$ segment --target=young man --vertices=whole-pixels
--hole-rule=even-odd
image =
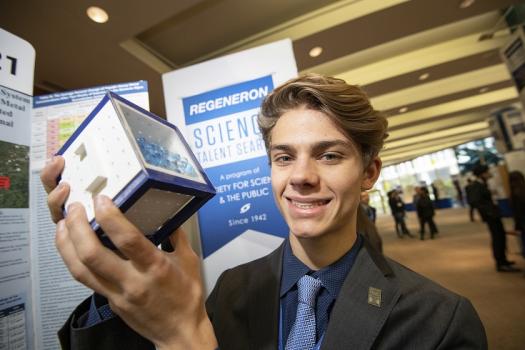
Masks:
[[[103,247],[89,227],[83,207],[73,203],[65,220],[61,218],[59,209],[68,193],[67,184],[54,189],[54,179],[63,168],[63,159],[57,158],[43,170],[42,179],[49,193],[50,210],[57,225],[57,247],[74,277],[108,299],[110,308],[118,317],[103,317],[92,326],[85,326],[94,299],[87,300],[76,309],[61,332],[62,347],[77,349],[143,348],[172,349],[321,349],[483,349],[487,347],[484,329],[470,302],[381,255],[356,230],[356,217],[361,192],[371,188],[379,175],[381,162],[377,155],[386,137],[387,120],[372,108],[365,94],[358,88],[338,79],[309,75],[286,82],[269,95],[262,106],[259,124],[269,154],[273,190],[276,202],[290,229],[289,238],[271,255],[223,272],[204,307],[199,259],[190,248],[183,232],[179,230],[170,237],[176,251],[168,254],[153,247],[107,198],[100,196],[95,199],[96,219],[120,251],[121,257]]]

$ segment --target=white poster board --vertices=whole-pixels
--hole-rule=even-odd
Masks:
[[[206,286],[209,293],[220,273],[226,269],[257,258],[268,253],[277,247],[288,234],[288,229],[273,201],[267,155],[256,121],[261,102],[271,89],[298,75],[290,39],[277,42],[226,56],[164,74],[163,82],[168,120],[178,126],[185,134],[187,140],[217,191],[217,195],[199,210],[199,224]]]
[[[26,95],[33,95],[33,83],[35,59],[35,51],[31,44],[24,40],[0,28],[0,85],[17,91]]]
[[[0,28],[0,349],[33,349],[31,290],[29,248],[29,148],[30,144],[31,112],[35,51],[29,43]]]

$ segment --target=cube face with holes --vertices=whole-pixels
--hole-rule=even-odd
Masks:
[[[129,220],[136,226],[155,244],[159,244],[215,194],[215,190],[178,129],[173,125],[113,93],[109,92],[78,128],[57,154],[62,155],[65,159],[65,167],[58,181],[66,181],[70,186],[70,194],[65,204],[65,209],[71,202],[79,202],[84,205],[89,221],[103,243],[110,248],[114,248],[112,243],[97,223],[94,216],[93,198],[100,193],[111,198]]]

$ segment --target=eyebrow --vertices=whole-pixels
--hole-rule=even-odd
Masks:
[[[354,150],[355,146],[351,142],[342,140],[328,140],[326,141],[321,141],[313,144],[310,148],[315,153],[337,146],[342,146]],[[294,146],[287,144],[279,144],[270,146],[270,152],[275,151],[281,151],[290,152],[294,150]]]

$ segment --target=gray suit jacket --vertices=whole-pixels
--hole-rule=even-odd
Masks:
[[[487,349],[485,331],[478,316],[468,300],[447,290],[440,286],[376,252],[365,239],[365,248],[361,249],[353,267],[345,281],[332,311],[322,348],[331,350],[364,349]],[[278,349],[279,290],[282,267],[283,245],[270,255],[224,272],[219,279],[206,304],[221,350]],[[79,316],[86,313],[89,307],[89,299],[76,309],[59,333],[63,349],[154,349],[153,345],[132,330],[118,317],[102,322],[92,327],[78,328],[73,327]],[[371,305],[368,301],[370,286],[381,291],[380,306]]]
[[[329,350],[369,349],[487,349],[487,344],[484,328],[476,312],[468,300],[447,290],[422,276],[395,262],[387,259],[375,250],[365,240],[365,248],[361,249],[353,267],[345,281],[332,311],[322,347]],[[207,306],[221,349],[278,349],[279,292],[283,246],[265,257],[227,271],[222,274],[207,302]],[[380,306],[369,304],[369,292],[371,287],[381,291]]]

